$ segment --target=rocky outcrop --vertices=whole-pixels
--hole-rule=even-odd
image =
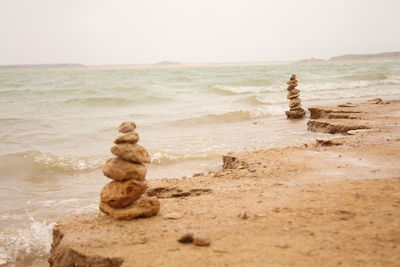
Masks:
[[[361,117],[356,115],[359,113],[363,113],[361,111],[353,110],[335,109],[331,109],[316,107],[310,107],[312,108],[308,108],[308,109],[310,113],[310,118],[313,119],[327,118],[328,119],[358,119]]]
[[[299,97],[300,95],[300,91],[296,88],[297,84],[296,75],[293,74],[290,79],[287,83],[288,85],[288,89],[287,87],[288,92],[287,99],[289,99],[290,100],[289,105],[290,110],[285,112],[288,119],[300,119],[304,117],[306,112],[305,111],[301,106],[301,101]]]
[[[147,185],[145,178],[146,172],[146,167],[142,164],[151,162],[150,156],[146,149],[137,144],[140,136],[135,132],[136,124],[132,122],[124,122],[119,126],[119,130],[122,134],[113,141],[117,144],[111,148],[111,152],[118,158],[112,158],[107,161],[103,168],[103,174],[114,181],[106,184],[101,192],[100,203],[99,209],[104,213],[118,220],[125,220],[143,217],[150,217],[156,215],[160,210],[160,202],[156,197],[150,198],[142,196],[146,191]]]
[[[319,120],[309,120],[307,123],[307,129],[310,131],[327,133],[331,134],[335,134],[340,133],[345,134],[349,131],[351,130],[364,129],[368,129],[370,128],[364,125],[348,124],[341,122],[331,122]]]

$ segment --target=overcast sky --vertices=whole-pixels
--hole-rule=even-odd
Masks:
[[[200,62],[264,61],[293,60],[313,57],[324,58],[349,53],[370,53],[400,50],[400,0],[225,0],[0,0],[0,65],[13,64],[67,63],[98,64],[131,64],[154,63],[161,61]]]

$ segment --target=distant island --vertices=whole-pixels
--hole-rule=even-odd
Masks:
[[[335,62],[358,62],[379,61],[400,61],[400,52],[383,52],[385,53],[365,54],[350,54],[333,57],[327,60],[313,58],[300,60],[295,62],[296,63],[306,64],[307,63],[314,63]]]
[[[85,66],[81,64],[75,64],[63,63],[61,64],[38,64],[18,65],[0,65],[0,69],[38,69],[36,68],[45,69],[66,68],[84,68]]]
[[[179,65],[183,64],[179,62],[163,61],[155,64],[153,65],[155,66],[171,66]]]

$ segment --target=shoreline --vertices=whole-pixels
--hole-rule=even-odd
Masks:
[[[98,212],[81,215],[72,215],[60,221],[53,230],[53,245],[50,261],[54,266],[67,266],[71,264],[105,264],[102,266],[119,266],[122,260],[124,266],[140,265],[145,266],[161,265],[165,266],[246,265],[260,266],[271,265],[380,265],[394,265],[400,261],[399,231],[400,221],[400,166],[400,131],[399,100],[354,104],[342,107],[317,107],[307,125],[311,130],[338,132],[356,129],[353,134],[303,145],[261,150],[232,155],[234,164],[226,164],[224,170],[190,178],[161,179],[149,180],[149,194],[159,197],[162,207],[158,217],[129,221],[116,221]],[[211,239],[211,247],[199,247],[181,244],[175,240],[186,232],[207,233]]]

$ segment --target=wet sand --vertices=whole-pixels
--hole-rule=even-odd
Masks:
[[[310,130],[346,134],[332,136],[331,140],[322,140],[296,147],[285,147],[230,155],[233,164],[226,164],[222,171],[183,179],[150,180],[148,193],[159,197],[162,205],[160,216],[129,221],[116,221],[100,212],[68,216],[57,224],[53,232],[53,246],[50,261],[53,266],[121,266],[164,266],[255,266],[278,265],[323,266],[339,265],[352,266],[397,266],[400,259],[400,100],[388,101],[374,101],[352,105],[325,107],[316,107],[313,111],[308,126]],[[186,232],[207,233],[211,240],[211,245],[206,247],[178,243],[177,239]]]

